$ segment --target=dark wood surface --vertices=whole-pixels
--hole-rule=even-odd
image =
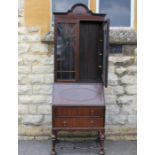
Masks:
[[[107,56],[109,55],[106,54],[108,50],[107,46],[108,42],[108,37],[109,32],[105,30],[106,26],[104,26],[106,22],[105,21],[105,14],[94,14],[90,11],[89,11],[87,7],[83,5],[75,5],[71,10],[65,13],[55,13],[55,37],[54,41],[55,45],[55,82],[98,82],[102,83],[107,86],[107,69],[108,65],[102,60],[108,60]],[[68,56],[68,59],[63,56]],[[61,48],[61,45],[65,46]],[[61,55],[59,49],[61,49]],[[107,41],[105,41],[105,37],[106,39]],[[61,34],[60,32],[61,29]],[[74,64],[73,62],[74,59]]]
[[[100,33],[102,33],[102,23],[100,22],[80,22],[80,76],[79,81],[87,82],[88,80],[92,82],[97,82],[95,81],[102,82],[101,77],[101,70],[103,70],[99,67],[102,67],[102,62],[100,62],[100,56],[102,59],[102,55],[98,55],[102,53],[102,50],[100,46],[100,42],[101,38],[100,37]]]
[[[73,128],[77,127],[81,128],[79,127],[99,127],[103,126],[103,118],[86,118],[80,117],[82,118],[55,118],[53,124],[54,127],[67,127],[72,128],[73,126]]]
[[[53,105],[58,106],[58,105],[61,106],[104,106],[104,98],[103,85],[100,83],[63,83],[54,83],[53,90]]]
[[[104,108],[102,107],[85,107],[87,106],[83,107],[75,106],[77,107],[73,106],[74,107],[69,106],[65,107],[67,106],[63,107],[55,106],[53,108],[53,113],[55,117],[83,117],[81,118],[88,117],[103,117],[104,115]]]
[[[98,131],[98,137],[100,145],[100,150],[99,154],[104,155],[104,143],[105,135],[104,137],[105,123],[105,109],[104,91],[103,86],[107,86],[107,82],[108,66],[108,38],[109,32],[108,30],[109,26],[105,19],[105,14],[95,14],[90,11],[86,5],[80,4],[75,4],[69,11],[65,13],[54,13],[55,17],[55,26],[54,37],[55,49],[54,56],[55,54],[54,63],[55,68],[54,70],[55,74],[53,90],[52,115],[52,150],[51,155],[56,155],[55,145],[58,142],[57,137],[59,131],[68,130],[66,131],[77,130],[82,130],[80,131],[89,130],[94,130]]]

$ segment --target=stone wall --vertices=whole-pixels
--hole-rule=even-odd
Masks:
[[[43,40],[40,36],[40,29],[37,27],[25,27],[24,22],[24,18],[22,10],[20,10],[18,23],[19,27],[18,33],[19,35],[19,62],[18,60],[19,68],[19,134],[19,139],[46,139],[50,138],[51,128],[51,108],[52,98],[53,70],[53,51],[54,53],[53,45],[53,32],[50,32]],[[128,31],[121,31],[116,32],[111,31],[111,43],[118,43],[122,42],[123,46],[123,54],[116,54],[110,55],[109,62],[109,87],[105,89],[106,99],[106,135],[107,139],[136,139],[136,72],[136,43],[135,34]]]

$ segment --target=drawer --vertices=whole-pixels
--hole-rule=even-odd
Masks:
[[[82,118],[55,118],[53,122],[53,127],[59,127],[68,128],[66,127],[72,128],[79,127],[77,128],[84,127],[103,127],[104,123],[104,119],[102,118],[84,118],[80,117]]]
[[[103,117],[104,115],[104,108],[102,107],[54,107],[54,117],[61,117],[74,116],[72,117],[77,116],[94,116]]]

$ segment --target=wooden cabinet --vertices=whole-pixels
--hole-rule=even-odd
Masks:
[[[108,55],[109,43],[108,39],[109,33],[109,20],[106,20],[105,14],[95,14],[90,11],[85,5],[81,4],[75,4],[68,12],[64,13],[54,13],[55,17],[55,79],[53,89],[52,117],[52,151],[52,155],[56,155],[55,147],[57,140],[57,132],[64,130],[70,131],[71,130],[86,130],[90,131],[94,130],[98,131],[99,135],[100,143],[100,154],[103,155],[104,153],[104,140],[105,108],[104,91],[104,87],[107,87],[108,71]]]

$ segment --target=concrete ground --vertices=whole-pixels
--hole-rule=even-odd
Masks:
[[[74,142],[62,142],[61,140],[61,142],[57,144],[57,151],[58,155],[98,155],[99,153],[98,144],[92,141]],[[19,151],[18,155],[50,155],[51,145],[51,141],[47,140],[49,141],[19,141]],[[137,153],[137,142],[135,141],[106,141],[105,144],[105,155],[136,155]]]

